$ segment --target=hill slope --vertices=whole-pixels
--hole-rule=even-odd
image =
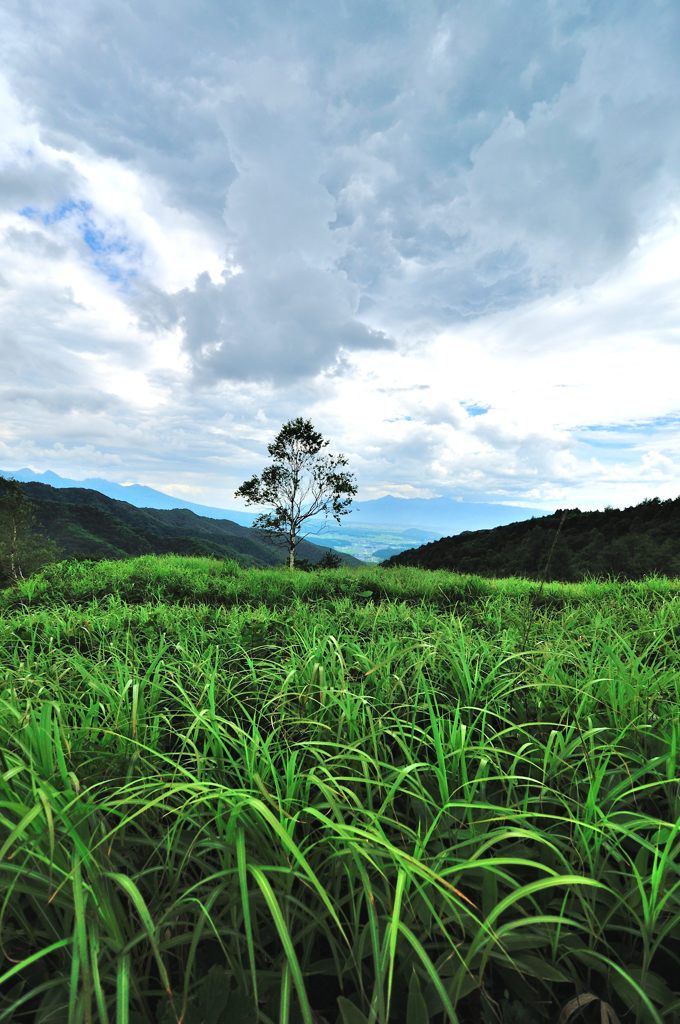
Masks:
[[[387,560],[385,565],[406,565],[499,577],[516,576],[541,577],[550,556],[549,580],[577,580],[588,576],[616,575],[625,578],[636,579],[653,573],[680,576],[680,497],[672,500],[651,499],[623,510],[608,509],[602,512],[558,511],[552,515],[487,530],[476,531],[442,539],[402,553]]]
[[[268,566],[283,564],[284,549],[261,532],[241,526],[229,520],[207,519],[185,509],[163,510],[138,508],[128,503],[109,498],[97,491],[80,488],[56,488],[40,483],[24,483],[21,488],[32,503],[38,530],[55,543],[64,557],[87,558],[120,558],[134,555],[166,553],[208,555],[233,558],[245,565]],[[299,557],[315,563],[321,560],[328,549],[303,541],[298,550]],[[340,555],[344,564],[360,564],[350,556]]]

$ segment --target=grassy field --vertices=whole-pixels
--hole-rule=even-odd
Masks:
[[[288,573],[202,559],[148,557],[131,561],[52,567],[0,597],[0,1021],[81,1024],[254,1024],[258,1021],[334,1024],[656,1022],[680,1020],[680,796],[678,772],[680,649],[680,581],[545,585],[519,580],[492,581],[410,569]]]

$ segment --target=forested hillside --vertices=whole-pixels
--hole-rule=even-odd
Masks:
[[[58,489],[39,483],[25,483],[20,486],[32,505],[37,531],[54,543],[62,558],[118,558],[137,555],[174,553],[234,558],[243,565],[270,566],[282,564],[285,554],[284,548],[262,533],[226,520],[208,519],[185,509],[163,510],[138,508],[128,503],[109,498],[96,491],[78,488]],[[300,557],[312,563],[319,562],[329,549],[303,541],[299,549]],[[344,564],[360,564],[350,556],[340,555]]]
[[[399,554],[386,561],[386,565],[407,565],[500,577],[523,576],[548,579],[570,581],[592,576],[614,576],[636,580],[650,574],[680,575],[680,498],[670,500],[651,499],[623,510],[609,509],[599,512],[582,512],[578,509],[557,511],[552,515],[488,530],[469,532],[445,538]]]

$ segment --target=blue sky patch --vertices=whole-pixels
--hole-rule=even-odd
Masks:
[[[97,270],[111,282],[124,287],[133,278],[137,276],[137,272],[117,258],[126,255],[137,261],[141,255],[141,247],[131,245],[126,236],[119,234],[109,234],[97,225],[94,217],[92,204],[84,200],[69,199],[57,204],[52,210],[43,210],[30,206],[24,207],[18,211],[21,216],[48,226],[56,224],[68,218],[74,218],[77,222],[82,239],[87,247],[93,255],[92,263]]]
[[[596,435],[609,434],[614,438],[624,434],[633,437],[643,434],[649,436],[662,429],[668,427],[672,428],[680,425],[680,416],[674,413],[642,420],[634,420],[619,424],[588,424],[580,428],[581,433],[587,435],[592,434]]]
[[[594,437],[586,436],[583,440],[588,447],[593,448],[607,450],[614,450],[621,452],[634,448],[633,442],[628,442],[622,441],[620,437]]]
[[[70,199],[59,204],[51,210],[46,211],[27,206],[19,210],[19,214],[24,217],[31,220],[38,221],[47,226],[61,221],[75,213],[79,213],[88,217],[93,206],[89,202],[82,200],[74,200]]]

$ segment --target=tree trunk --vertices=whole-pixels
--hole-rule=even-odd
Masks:
[[[18,560],[18,549],[17,524],[14,518],[11,527],[10,558],[10,572],[13,582],[17,583],[23,576]]]
[[[294,569],[295,565],[295,554],[296,542],[295,535],[291,533],[289,540],[288,565],[289,569]]]

